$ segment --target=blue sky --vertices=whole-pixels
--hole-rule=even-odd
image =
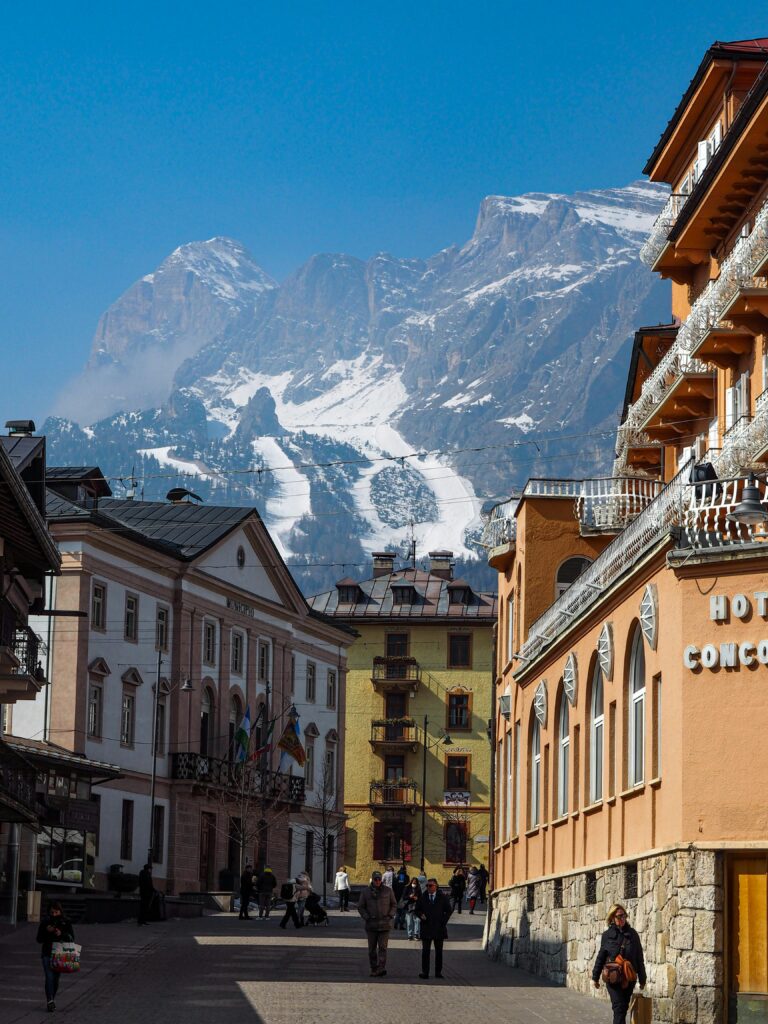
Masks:
[[[487,2],[293,3],[136,3],[130,5],[6,4],[0,23],[2,132],[0,151],[0,337],[5,369],[0,397],[0,421],[30,415],[42,420],[57,389],[86,361],[98,315],[125,289],[181,243],[225,233],[242,241],[271,275],[281,278],[317,251],[345,251],[364,258],[384,249],[403,256],[425,256],[469,236],[483,195],[615,186],[634,180],[710,42],[768,34],[754,14],[727,12],[725,4],[702,0],[679,14],[668,4],[645,5]]]

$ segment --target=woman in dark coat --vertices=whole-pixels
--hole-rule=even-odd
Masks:
[[[603,933],[592,976],[594,987],[599,990],[602,970],[606,963],[614,961],[618,955],[630,961],[636,973],[641,989],[646,985],[646,973],[642,946],[637,932],[629,925],[625,908],[617,904],[611,907],[607,920],[608,929]],[[623,988],[619,985],[607,985],[613,1011],[613,1024],[626,1024],[626,1017],[635,985],[634,981]]]
[[[61,904],[56,901],[51,901],[48,905],[47,915],[41,919],[37,934],[37,942],[41,944],[41,953],[45,982],[45,989],[48,1011],[52,1013],[55,1009],[55,998],[59,984],[60,974],[53,971],[51,967],[52,947],[54,942],[74,941],[74,932],[71,924],[63,915]]]
[[[449,886],[451,897],[452,911],[457,911],[461,915],[463,897],[466,887],[466,877],[462,868],[457,866],[449,881]]]

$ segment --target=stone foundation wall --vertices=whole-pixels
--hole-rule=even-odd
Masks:
[[[626,906],[632,926],[638,931],[644,948],[648,985],[645,993],[653,998],[653,1020],[670,1024],[722,1024],[724,888],[722,855],[714,852],[686,849],[636,861],[636,896],[626,894],[634,888],[634,865],[620,864],[585,873],[515,887],[497,892],[485,943],[489,956],[585,993],[592,991],[591,974],[609,908],[616,901]],[[608,1000],[603,985],[600,997]]]

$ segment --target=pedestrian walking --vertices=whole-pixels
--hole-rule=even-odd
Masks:
[[[249,906],[253,893],[254,884],[253,869],[250,864],[247,864],[240,878],[240,902],[239,919],[249,920]]]
[[[139,926],[149,924],[149,916],[156,894],[152,880],[152,866],[148,862],[139,873],[139,909],[137,923]]]
[[[420,978],[425,979],[429,977],[430,959],[430,947],[434,944],[435,954],[435,978],[442,978],[443,958],[443,946],[447,933],[447,922],[453,912],[449,899],[439,890],[436,879],[432,878],[427,881],[426,892],[421,895],[417,903],[417,911],[420,921],[420,936],[422,944],[422,957]]]
[[[405,905],[403,899],[406,887],[410,880],[404,864],[402,864],[394,878],[392,887],[397,903],[397,911],[395,916],[394,925],[394,930],[405,930],[406,925],[405,916]]]
[[[466,894],[469,905],[469,913],[474,914],[475,907],[481,893],[481,883],[479,870],[473,866],[469,870],[466,886]]]
[[[296,903],[296,911],[301,925],[304,925],[304,915],[306,900],[309,895],[313,890],[310,876],[305,871],[296,875],[296,884],[298,888],[298,893]]]
[[[486,902],[486,894],[489,878],[489,873],[483,862],[481,864],[478,873],[480,877],[480,901],[483,906]]]
[[[268,918],[270,913],[274,891],[277,885],[277,880],[273,872],[269,866],[265,865],[256,878],[256,892],[259,910],[259,918]]]
[[[53,971],[51,964],[53,942],[74,941],[74,934],[72,926],[68,919],[64,917],[61,905],[58,901],[52,901],[48,904],[46,916],[41,919],[37,933],[37,942],[41,944],[41,956],[45,982],[45,990],[48,1012],[53,1012],[55,1008],[55,999],[59,985],[60,974]]]
[[[281,898],[285,900],[285,912],[279,926],[282,929],[286,929],[288,920],[292,920],[296,929],[302,927],[302,923],[299,918],[297,911],[297,904],[299,888],[295,879],[289,879],[282,885],[280,893]]]
[[[392,889],[383,884],[382,872],[372,871],[369,886],[363,889],[358,902],[358,911],[364,920],[368,943],[368,953],[371,977],[382,977],[386,975],[387,950],[392,920],[396,910],[396,901]]]
[[[340,912],[349,912],[349,906],[350,886],[348,874],[344,866],[340,866],[336,874],[334,884],[334,890],[339,894],[339,902]]]
[[[393,888],[394,878],[394,870],[392,865],[386,865],[382,877],[382,884],[391,889]]]
[[[633,980],[628,980],[626,968],[622,971],[623,976],[615,983],[606,983],[613,1010],[613,1024],[626,1024],[626,1018],[636,981],[643,990],[646,984],[646,973],[642,945],[637,932],[628,924],[626,909],[622,905],[616,904],[611,907],[607,920],[608,928],[603,934],[592,974],[593,983],[596,989],[600,988],[601,975],[606,964],[615,963],[620,956],[623,961],[628,961],[632,969],[629,973]]]
[[[462,911],[462,903],[466,886],[466,877],[461,867],[456,867],[449,881],[449,886],[451,897],[452,911],[457,911],[460,915]]]
[[[420,932],[420,920],[417,911],[417,904],[422,891],[417,878],[412,879],[407,887],[403,896],[403,901],[405,908],[405,913],[407,936],[408,940],[412,941],[419,938]]]

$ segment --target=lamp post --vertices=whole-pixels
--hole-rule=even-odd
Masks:
[[[156,679],[153,689],[152,724],[152,755],[150,793],[149,836],[147,863],[151,866],[153,862],[154,838],[154,819],[157,765],[157,723],[161,676],[162,658],[162,651],[158,651]],[[194,688],[190,679],[186,678],[184,682],[180,687],[181,691],[190,695]],[[188,701],[191,707],[191,695]],[[169,688],[168,692],[172,692]]]
[[[423,875],[425,868],[425,836],[426,814],[426,790],[427,768],[427,754],[429,749],[433,749],[441,745],[448,746],[452,744],[451,736],[447,733],[436,739],[433,743],[429,743],[427,734],[428,716],[425,714],[423,726],[423,749],[422,782],[421,827],[421,841],[420,870]]]

